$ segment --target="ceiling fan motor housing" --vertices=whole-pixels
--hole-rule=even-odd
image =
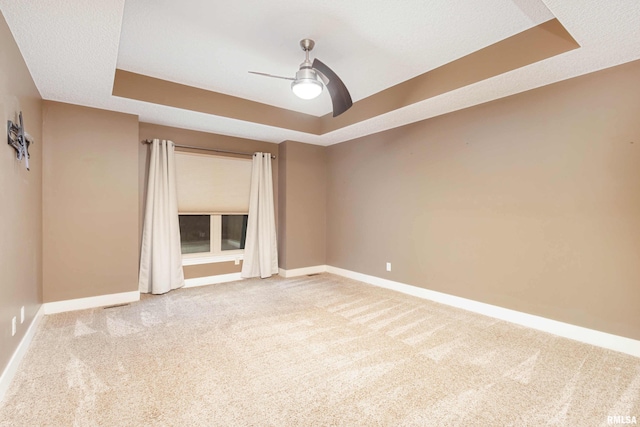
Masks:
[[[318,78],[317,74],[315,70],[311,68],[311,63],[306,64],[306,62],[302,64],[300,69],[296,73],[296,80],[309,79],[314,80],[318,80]]]
[[[323,86],[319,79],[317,72],[312,67],[312,63],[309,58],[309,52],[314,48],[315,44],[314,40],[308,39],[303,39],[300,41],[300,45],[305,54],[305,58],[304,62],[300,64],[299,70],[296,74],[296,81],[302,82],[303,81],[315,81],[319,83],[321,88]]]

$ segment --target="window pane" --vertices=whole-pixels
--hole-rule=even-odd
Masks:
[[[244,249],[245,245],[247,223],[248,215],[222,215],[221,249],[222,251]]]
[[[179,215],[179,222],[182,254],[194,253],[211,252],[210,225],[210,215]]]

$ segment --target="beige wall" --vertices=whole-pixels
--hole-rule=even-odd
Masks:
[[[281,158],[280,183],[280,198],[279,259],[280,267],[288,270],[300,268],[326,264],[326,184],[327,178],[326,147],[313,145],[290,141],[285,141],[280,146]]]
[[[331,265],[640,340],[640,62],[627,64],[447,115],[328,147],[327,261]],[[385,262],[392,262],[392,272],[385,272]]]
[[[242,267],[242,260],[238,266],[232,261],[230,262],[210,263],[206,264],[192,265],[183,267],[185,279],[189,279],[236,273],[240,272]]]
[[[144,140],[157,138],[170,140],[179,145],[186,145],[199,147],[252,153],[257,152],[269,152],[277,157],[272,163],[274,186],[274,202],[276,209],[276,218],[278,218],[278,185],[279,145],[261,141],[233,137],[145,123],[140,123],[138,144],[139,160],[138,176],[140,189],[139,200],[139,228],[138,237],[140,242],[142,232],[144,208],[146,196],[146,185],[148,178],[148,163],[149,145],[139,142]],[[237,266],[233,263],[216,263],[184,267],[185,279],[233,273],[241,271],[241,264]]]
[[[45,141],[44,160],[43,211],[44,301],[49,302],[138,290],[138,121],[136,116],[55,102],[45,101],[43,108],[43,132]]]
[[[0,13],[0,112],[3,125],[0,148],[0,374],[4,371],[11,356],[24,336],[42,302],[42,158],[43,142],[42,137],[41,98],[3,16]],[[18,162],[15,150],[7,144],[6,120],[16,121],[18,112],[23,111],[23,118],[26,130],[36,142],[30,148],[30,171],[26,170],[24,160]],[[11,337],[11,320],[15,315],[17,319],[17,331],[15,336]],[[20,308],[25,307],[25,321],[20,325]]]

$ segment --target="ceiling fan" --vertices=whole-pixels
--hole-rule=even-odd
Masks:
[[[349,109],[352,105],[352,99],[346,87],[339,77],[326,65],[316,58],[311,62],[309,58],[309,52],[313,49],[315,42],[310,39],[304,39],[300,41],[300,45],[305,53],[305,59],[296,74],[295,78],[279,76],[260,72],[249,71],[249,73],[270,77],[293,81],[291,87],[294,94],[303,99],[313,99],[320,95],[323,89],[323,83],[328,89],[333,105],[333,117],[336,117]]]

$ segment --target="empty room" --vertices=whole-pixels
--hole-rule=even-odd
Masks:
[[[481,2],[423,1],[198,0],[0,1],[0,106],[8,140],[0,154],[0,426],[597,426],[638,424],[640,405],[640,5],[636,0],[490,0]]]

